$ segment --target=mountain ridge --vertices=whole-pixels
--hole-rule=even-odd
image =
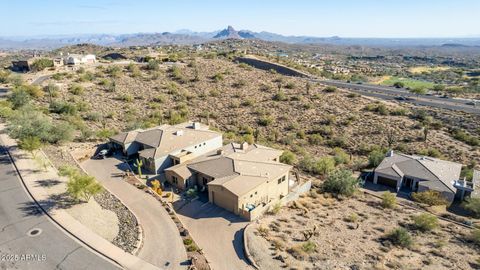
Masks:
[[[224,39],[257,39],[265,41],[290,43],[291,44],[322,44],[345,45],[374,46],[438,46],[456,44],[467,47],[472,46],[480,46],[480,38],[368,38],[344,38],[336,36],[330,37],[323,37],[284,35],[264,31],[256,32],[248,30],[236,30],[231,25],[224,29],[210,32],[197,32],[187,29],[183,29],[173,32],[138,33],[128,34],[86,34],[72,35],[42,36],[29,38],[27,37],[0,37],[0,49],[14,50],[23,49],[55,49],[63,46],[84,43],[89,43],[102,46],[121,47],[135,46],[164,45],[174,44],[179,45],[186,45],[195,44]]]

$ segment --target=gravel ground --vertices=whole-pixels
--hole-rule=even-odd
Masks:
[[[380,205],[380,200],[371,196],[363,195],[342,201],[320,195],[313,197],[306,197],[282,209],[277,215],[264,217],[252,224],[247,234],[249,251],[260,269],[412,269],[479,269],[478,259],[479,247],[468,241],[471,230],[445,221],[439,221],[439,227],[431,232],[422,232],[415,229],[411,218],[422,212],[398,205],[396,209],[383,209]],[[410,248],[397,247],[385,240],[385,235],[394,229],[401,227],[406,228],[414,241]],[[305,240],[305,232],[314,232],[309,241]],[[311,249],[303,248],[306,243],[311,243]]]
[[[105,219],[102,224],[113,224],[113,219],[114,220],[118,228],[115,235],[111,235],[112,231],[104,233],[109,237],[103,237],[108,240],[125,251],[131,253],[135,250],[139,237],[140,230],[135,216],[114,196],[105,190],[105,191],[94,196],[94,199],[103,209],[111,211],[115,213],[116,217],[109,217],[110,221],[107,220],[108,215],[97,215],[103,219]],[[63,165],[69,165],[81,169],[75,162],[69,153],[73,149],[69,147],[62,147],[49,145],[44,147],[43,149],[55,167],[57,168]],[[100,221],[91,221],[88,223],[97,223]],[[90,214],[88,216],[92,217],[94,215]]]
[[[117,215],[120,224],[119,229],[117,236],[113,239],[112,243],[121,248],[127,252],[132,253],[135,248],[137,243],[139,239],[139,228],[138,223],[135,217],[118,199],[108,192],[105,191],[100,194],[94,196],[95,200],[99,203],[102,208],[112,211]]]
[[[92,199],[87,203],[75,204],[72,208],[66,209],[67,212],[81,223],[102,237],[111,242],[116,239],[119,232],[119,220],[115,212],[106,209],[105,207],[101,207],[97,201]]]

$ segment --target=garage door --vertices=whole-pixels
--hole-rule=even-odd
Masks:
[[[234,208],[235,202],[234,202],[232,197],[227,195],[228,194],[222,194],[222,192],[214,192],[212,191],[213,200],[214,204],[223,208],[231,212],[234,212]]]
[[[395,180],[383,177],[378,177],[377,182],[379,184],[386,185],[384,186],[389,186],[395,188],[397,187],[397,181]]]

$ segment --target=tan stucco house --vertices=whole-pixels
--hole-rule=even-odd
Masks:
[[[120,133],[110,138],[110,144],[112,148],[121,150],[125,156],[137,156],[143,162],[143,168],[150,172],[160,174],[164,169],[197,157],[214,150],[222,147],[222,134],[214,131],[209,130],[208,126],[196,122],[192,123],[186,123],[172,126],[170,125],[164,125],[144,130],[140,129],[127,132]]]
[[[397,192],[402,188],[415,192],[420,192],[428,190],[438,191],[441,195],[451,202],[456,198],[461,199],[473,192],[475,186],[474,182],[469,182],[460,179],[461,177],[462,164],[425,156],[409,155],[389,151],[384,159],[374,171],[373,183],[378,184],[382,184],[394,188]]]
[[[283,151],[255,144],[251,145],[247,143],[239,144],[231,143],[200,157],[185,162],[166,169],[165,174],[167,181],[180,189],[196,188],[200,191],[208,192],[209,201],[225,209],[250,220],[254,219],[260,215],[273,204],[277,202],[289,193],[289,176],[292,166],[280,163],[279,158]]]

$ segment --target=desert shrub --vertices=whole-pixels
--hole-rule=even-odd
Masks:
[[[111,66],[107,69],[107,73],[112,77],[116,78],[120,77],[122,73],[122,69],[118,66],[114,65],[116,66]]]
[[[282,91],[281,90],[279,91],[273,96],[273,100],[278,101],[283,101],[287,100],[286,94]]]
[[[255,100],[251,98],[246,98],[248,99],[243,100],[241,104],[241,105],[245,107],[252,106],[255,102]]]
[[[43,142],[55,143],[72,140],[73,136],[73,127],[65,123],[53,124],[50,119],[40,112],[29,108],[23,108],[15,111],[11,116],[7,128],[9,135],[13,138],[21,140],[30,137],[37,137]]]
[[[57,100],[50,102],[49,108],[51,112],[59,114],[75,115],[77,112],[77,107],[73,104],[68,102],[60,101],[55,101]]]
[[[473,136],[463,130],[457,129],[452,132],[453,137],[458,140],[464,142],[469,145],[474,146],[479,146],[480,144],[480,139],[477,137]]]
[[[443,156],[441,152],[438,149],[434,148],[427,148],[425,149],[420,149],[418,152],[419,155],[428,156],[436,158],[441,158]]]
[[[385,156],[385,154],[383,151],[379,150],[372,150],[368,156],[369,164],[370,167],[376,167],[381,163]]]
[[[476,217],[480,217],[480,198],[476,197],[472,197],[467,199],[466,200],[462,205],[462,207],[470,212],[472,216]]]
[[[96,136],[100,139],[106,139],[114,135],[115,135],[115,131],[110,129],[104,128],[106,129],[101,129],[96,132]]]
[[[253,144],[255,140],[254,141],[254,136],[251,134],[244,134],[242,137],[242,141],[245,142],[247,142],[249,144]]]
[[[69,91],[74,95],[79,95],[83,94],[85,90],[84,87],[78,84],[74,84],[70,87]]]
[[[480,229],[477,228],[477,229],[472,230],[471,232],[470,239],[476,244],[480,246]]]
[[[135,99],[134,98],[132,95],[128,94],[123,94],[118,98],[121,100],[125,102],[131,102]]]
[[[43,97],[45,93],[44,92],[39,86],[35,85],[22,85],[15,87],[17,89],[21,89],[25,91],[30,97],[35,98],[39,98]]]
[[[29,104],[30,100],[31,99],[29,94],[23,89],[19,88],[21,89],[15,89],[10,93],[8,97],[8,101],[11,103],[13,108],[16,109],[17,109],[28,104]]]
[[[147,64],[147,68],[148,70],[152,70],[154,71],[159,70],[159,62],[157,60],[151,59],[150,59]]]
[[[296,86],[294,82],[288,82],[285,86],[285,88],[290,89],[294,89]]]
[[[308,136],[308,140],[311,145],[319,145],[323,143],[323,137],[319,134],[312,134]]]
[[[302,244],[302,250],[307,253],[311,253],[315,251],[316,247],[317,247],[315,243],[311,241],[308,241]]]
[[[349,155],[341,148],[336,147],[336,148],[333,149],[334,160],[335,160],[336,165],[345,164],[349,163]]]
[[[70,175],[67,184],[67,193],[72,197],[77,200],[81,200],[82,199],[86,202],[88,202],[92,196],[99,193],[103,190],[102,186],[96,181],[94,177],[77,172]]]
[[[382,197],[382,207],[387,208],[395,208],[397,202],[396,198],[396,194],[391,192],[384,192],[381,197]]]
[[[358,188],[358,180],[353,177],[351,171],[343,169],[339,169],[329,174],[325,181],[322,185],[322,191],[330,193],[337,195],[352,196]]]
[[[408,114],[408,110],[404,108],[397,108],[395,109],[390,111],[390,115],[399,116],[404,116]]]
[[[246,85],[246,81],[242,79],[241,79],[237,81],[232,84],[232,87],[237,88],[242,88]]]
[[[413,200],[417,202],[426,204],[431,206],[436,205],[447,205],[448,203],[447,201],[439,192],[431,190],[426,190],[428,191],[418,192],[413,192],[411,196],[412,196]]]
[[[11,72],[7,70],[0,70],[0,83],[7,83],[9,80],[10,74],[11,76]]]
[[[413,242],[412,238],[406,229],[402,228],[397,228],[390,232],[386,235],[386,238],[391,241],[394,245],[405,248],[410,246],[414,243]]]
[[[327,141],[327,145],[331,147],[345,147],[347,144],[347,139],[345,137],[341,136],[336,136],[338,137],[334,137],[328,140]]]
[[[185,238],[183,241],[184,245],[188,245],[187,246],[192,244],[193,242],[194,241],[190,238]]]
[[[290,165],[294,164],[297,160],[297,159],[296,155],[292,152],[288,150],[285,150],[280,157],[280,162],[285,163]]]
[[[279,213],[281,209],[282,206],[281,205],[279,201],[278,203],[277,203],[274,205],[273,206],[270,210],[269,213],[273,215],[275,215]]]
[[[264,237],[268,236],[269,234],[269,229],[266,227],[261,226],[257,228],[257,230],[258,234]]]
[[[412,217],[412,218],[414,222],[414,227],[419,230],[424,232],[433,230],[439,226],[438,219],[437,217],[431,214],[425,213],[424,213],[417,216]]]
[[[354,213],[353,213],[349,215],[344,218],[345,221],[347,222],[356,223],[359,217],[358,214]]]
[[[85,119],[90,121],[97,122],[101,120],[102,119],[102,115],[100,113],[96,112],[92,112],[88,113],[85,117]]]
[[[35,60],[32,64],[32,69],[35,71],[40,71],[44,70],[44,69],[49,67],[53,67],[54,63],[53,64],[53,60],[46,58],[42,58]]]
[[[260,118],[257,121],[258,124],[262,126],[268,126],[272,124],[273,122],[273,118],[269,116],[264,116]]]
[[[153,101],[159,103],[165,103],[166,99],[166,96],[162,94],[161,94],[157,95],[157,96],[153,98]]]
[[[389,113],[388,108],[383,104],[379,104],[375,103],[373,104],[369,104],[363,108],[367,111],[375,112],[381,115],[386,115]]]
[[[219,82],[224,80],[224,77],[222,73],[216,73],[213,77],[212,75],[212,80],[215,82]]]
[[[324,88],[324,91],[328,93],[333,93],[337,91],[337,88],[334,86],[328,86]]]

